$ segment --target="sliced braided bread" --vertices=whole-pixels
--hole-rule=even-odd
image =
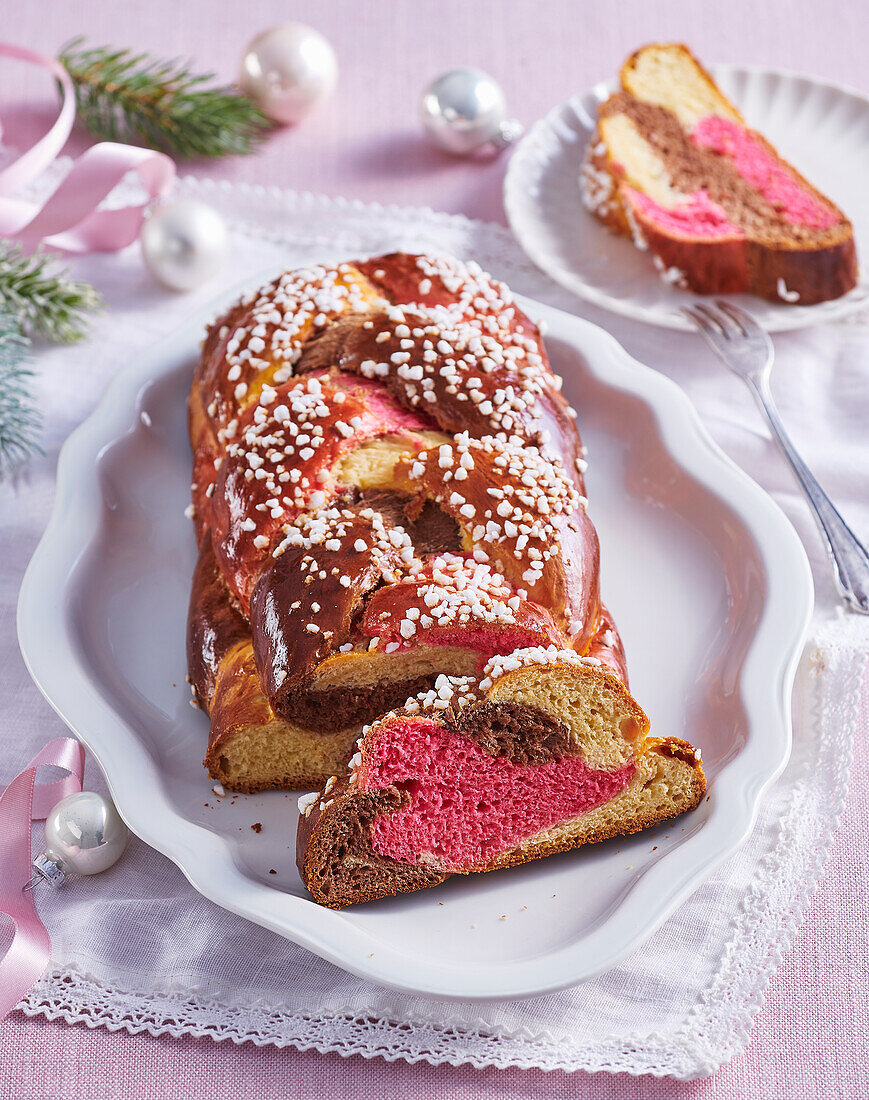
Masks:
[[[296,858],[304,882],[317,903],[335,908],[436,885],[452,874],[492,871],[643,829],[696,807],[706,790],[698,753],[683,740],[648,738],[648,719],[616,677],[593,658],[553,648],[524,650],[490,661],[481,680],[442,677],[435,688],[366,729],[347,773],[329,780],[322,793],[302,797]]]
[[[486,684],[499,659],[515,652],[583,654],[582,673],[619,704],[588,727],[631,746],[648,723],[628,695],[623,647],[598,592],[598,539],[585,511],[582,446],[537,332],[503,287],[469,264],[396,254],[358,264],[291,272],[231,309],[208,332],[190,396],[190,427],[194,453],[194,519],[200,547],[188,621],[189,671],[196,698],[211,714],[207,765],[213,777],[236,791],[321,785],[344,767],[362,726],[445,683],[483,693],[494,727],[509,731],[509,752],[494,733],[485,744],[491,757],[588,769],[588,746],[567,737],[563,706],[510,703],[493,713],[499,685]],[[619,774],[594,781],[619,798],[624,776],[651,775],[646,763],[673,770],[682,750],[637,754],[632,746],[625,758],[592,765]],[[666,796],[668,777],[652,813],[647,798],[593,827],[599,837],[639,827],[689,804]],[[487,860],[499,866],[577,843],[586,825],[542,846],[529,835]],[[542,678],[554,691],[565,657]],[[546,820],[544,832],[577,817],[573,802],[564,821]],[[545,712],[546,752],[534,738]]]
[[[316,900],[338,906],[432,884],[450,873],[488,870],[641,828],[695,806],[705,786],[693,749],[681,741],[648,739],[648,720],[629,694],[622,642],[598,592],[598,537],[586,513],[582,444],[537,330],[514,304],[508,290],[469,263],[398,254],[362,262],[290,272],[235,306],[208,331],[190,395],[190,430],[194,453],[193,516],[200,548],[188,621],[189,673],[195,696],[212,718],[206,764],[212,775],[233,790],[324,785],[300,824],[299,862]],[[363,731],[350,773],[337,780]]]
[[[200,548],[189,617],[189,672],[196,699],[212,716],[207,765],[213,777],[235,790],[316,785],[340,767],[362,726],[445,675],[471,675],[490,657],[525,646],[601,646],[619,666],[620,645],[599,601],[597,536],[585,510],[582,449],[574,422],[536,328],[515,305],[507,288],[470,263],[395,253],[359,263],[294,270],[239,302],[209,328],[190,394],[190,432],[194,453],[193,516]]]

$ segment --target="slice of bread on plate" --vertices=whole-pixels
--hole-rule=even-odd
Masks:
[[[663,280],[698,294],[749,292],[780,303],[809,305],[842,296],[856,285],[858,272],[852,225],[842,211],[785,161],[764,137],[752,129],[685,45],[654,43],[632,54],[620,72],[621,88],[600,105],[596,131],[589,142],[580,178],[584,204],[613,231],[631,236],[639,250],[648,250]]]
[[[634,833],[697,807],[707,787],[698,752],[684,740],[649,737],[649,720],[617,676],[597,659],[554,647],[526,649],[488,662],[482,679],[441,676],[434,687],[365,729],[347,773],[329,780],[322,791],[301,798],[296,859],[304,882],[316,902],[333,909],[437,885],[450,876],[505,868],[609,838]]]

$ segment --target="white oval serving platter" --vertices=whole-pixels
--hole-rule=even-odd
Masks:
[[[612,967],[636,947],[747,837],[764,791],[784,766],[790,749],[790,691],[812,606],[810,570],[797,536],[775,504],[712,443],[687,398],[674,383],[630,358],[611,336],[588,322],[529,301],[521,305],[548,325],[547,345],[590,450],[589,507],[600,533],[603,593],[624,635],[634,692],[651,717],[653,731],[686,737],[702,749],[710,795],[693,814],[651,831],[494,874],[455,878],[435,889],[333,913],[310,902],[295,870],[296,795],[286,792],[218,798],[201,764],[207,738],[206,716],[191,707],[185,676],[186,609],[195,554],[192,526],[183,516],[189,500],[190,456],[186,430],[186,397],[203,327],[221,303],[117,376],[94,414],[69,438],[60,456],[55,510],[22,584],[18,617],[19,642],[32,675],[52,705],[99,762],[121,814],[136,834],[175,862],[203,895],[359,975],[398,989],[460,1000],[522,997],[566,987]]]
[[[627,317],[665,327],[694,331],[679,309],[694,297],[660,278],[647,253],[639,253],[630,240],[611,233],[582,206],[579,183],[582,160],[597,118],[597,108],[616,88],[615,82],[603,82],[550,111],[532,127],[513,153],[504,182],[504,205],[510,225],[527,255],[552,278],[587,301]],[[753,67],[717,65],[710,68],[722,91],[733,100],[750,125],[765,135],[787,159],[844,210],[853,224],[859,262],[869,263],[869,103],[869,99],[858,92],[801,75]],[[857,287],[842,298],[812,306],[779,304],[748,295],[731,296],[771,332],[785,331],[840,318],[868,306],[869,286],[864,275]]]

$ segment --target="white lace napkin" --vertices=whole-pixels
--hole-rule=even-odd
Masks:
[[[353,977],[277,936],[215,907],[195,893],[174,865],[134,839],[125,859],[99,879],[71,881],[62,891],[41,894],[39,905],[54,942],[52,967],[22,1005],[25,1013],[136,1031],[199,1035],[439,1063],[622,1071],[692,1077],[710,1073],[742,1048],[769,977],[790,940],[823,867],[830,836],[842,807],[869,635],[869,622],[838,612],[830,575],[809,515],[739,383],[714,362],[696,337],[656,331],[584,307],[534,269],[505,229],[428,211],[381,207],[187,179],[180,187],[220,207],[232,227],[232,262],[222,279],[188,296],[172,297],[150,282],[135,251],[80,260],[76,270],[103,290],[109,306],[88,343],[74,349],[40,349],[38,389],[46,419],[46,458],[33,463],[16,485],[0,486],[0,604],[6,628],[0,636],[0,672],[2,775],[12,775],[60,726],[29,680],[14,643],[14,605],[22,572],[48,519],[58,445],[94,406],[108,378],[226,286],[284,265],[387,249],[446,249],[479,262],[519,291],[602,322],[639,358],[671,375],[688,390],[717,441],[786,509],[810,551],[818,592],[815,631],[797,679],[794,756],[767,800],[751,838],[636,954],[612,972],[574,989],[535,1000],[482,1006],[428,1001],[387,991]],[[851,324],[779,338],[776,388],[785,418],[821,478],[859,530],[869,534],[869,506],[859,480],[869,464],[869,389],[866,379],[869,328]],[[91,766],[89,786],[103,782]]]

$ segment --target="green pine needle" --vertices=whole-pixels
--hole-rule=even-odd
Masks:
[[[80,37],[64,45],[59,59],[70,74],[75,87],[79,120],[94,134],[103,140],[140,144],[184,158],[253,153],[271,123],[251,100],[227,87],[201,88],[214,74],[195,75],[182,62],[156,60],[144,53],[108,47],[85,47]]]
[[[90,284],[70,279],[64,269],[52,270],[53,256],[40,252],[28,256],[20,247],[0,239],[0,307],[15,317],[22,333],[28,336],[40,336],[55,343],[72,343],[81,339],[87,331],[86,314],[102,308],[104,300]]]
[[[0,309],[0,480],[16,466],[35,453],[42,453],[35,438],[41,426],[41,419],[29,390],[33,374],[27,362],[28,340],[21,334],[15,315]]]

